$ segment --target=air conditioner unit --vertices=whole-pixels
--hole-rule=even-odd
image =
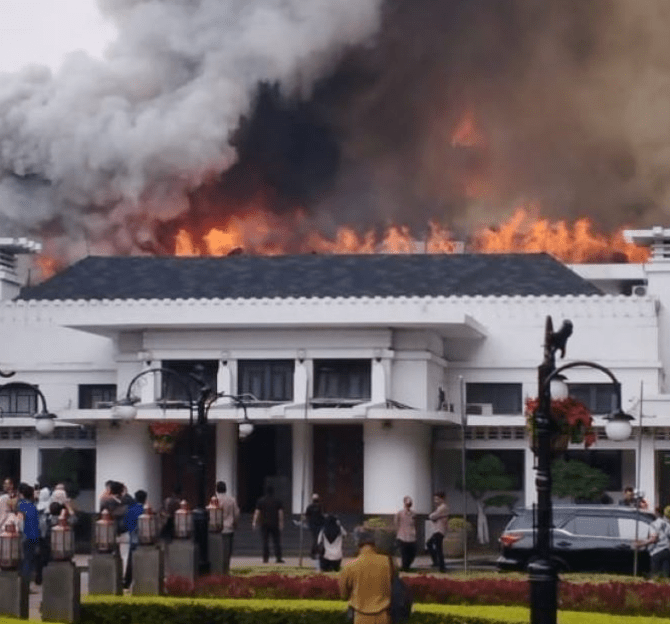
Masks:
[[[647,286],[645,285],[640,285],[642,284],[633,286],[632,290],[632,294],[636,296],[646,296],[648,291],[647,290]]]
[[[466,413],[469,415],[478,415],[482,416],[493,415],[493,409],[492,404],[474,403],[470,403],[466,405]]]

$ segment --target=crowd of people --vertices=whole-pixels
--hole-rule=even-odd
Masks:
[[[38,484],[32,486],[23,482],[16,484],[13,478],[7,476],[3,481],[0,497],[0,532],[5,531],[11,524],[21,536],[21,561],[20,574],[27,584],[32,582],[41,586],[43,569],[51,558],[51,531],[63,515],[71,526],[77,522],[77,514],[66,491],[65,484],[59,482],[52,488]]]

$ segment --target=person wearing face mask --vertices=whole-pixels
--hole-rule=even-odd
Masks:
[[[396,538],[401,558],[401,570],[407,572],[410,568],[416,556],[417,547],[416,538],[416,514],[412,509],[413,501],[410,496],[405,496],[403,500],[403,508],[397,512],[394,518],[394,524],[396,532]]]

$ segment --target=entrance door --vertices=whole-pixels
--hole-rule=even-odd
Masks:
[[[192,453],[188,426],[177,438],[174,449],[170,452],[162,455],[161,462],[162,500],[171,494],[175,485],[180,485],[182,489],[182,495],[192,509],[198,502],[198,472],[195,464],[191,457]],[[209,503],[209,499],[215,492],[215,471],[216,467],[215,446],[215,430],[214,425],[208,425],[208,431],[206,435],[205,472],[206,493],[205,504]]]
[[[20,457],[21,453],[20,449],[0,449],[0,480],[3,480],[8,477],[12,478],[17,486],[20,481]]]
[[[314,491],[321,496],[327,510],[336,513],[346,513],[359,514],[363,512],[363,425],[341,425],[314,425],[313,449],[314,481]]]
[[[246,513],[253,512],[257,501],[263,494],[267,486],[272,486],[276,497],[283,502],[285,513],[290,513],[291,507],[292,443],[291,425],[254,425],[254,432],[241,442],[238,449],[238,504],[241,511]]]

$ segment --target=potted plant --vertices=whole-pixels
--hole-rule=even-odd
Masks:
[[[366,520],[363,524],[363,528],[373,532],[375,537],[375,549],[384,554],[393,555],[396,547],[396,535],[392,520],[380,517],[373,517]]]
[[[168,453],[173,451],[178,436],[185,426],[177,422],[165,421],[154,421],[149,424],[148,428],[154,450],[158,453]]]
[[[593,427],[593,420],[589,409],[582,403],[571,397],[556,399],[551,400],[550,421],[552,449],[556,454],[566,450],[569,443],[584,444],[585,449],[591,446],[596,442],[596,436]],[[535,415],[539,406],[539,399],[530,397],[526,402],[525,414],[528,428],[531,435],[531,442],[533,450],[537,453],[537,443]]]
[[[460,558],[464,556],[464,541],[472,531],[473,527],[469,522],[462,517],[456,516],[449,519],[447,525],[448,529],[443,541],[443,550],[445,557],[452,558]]]

